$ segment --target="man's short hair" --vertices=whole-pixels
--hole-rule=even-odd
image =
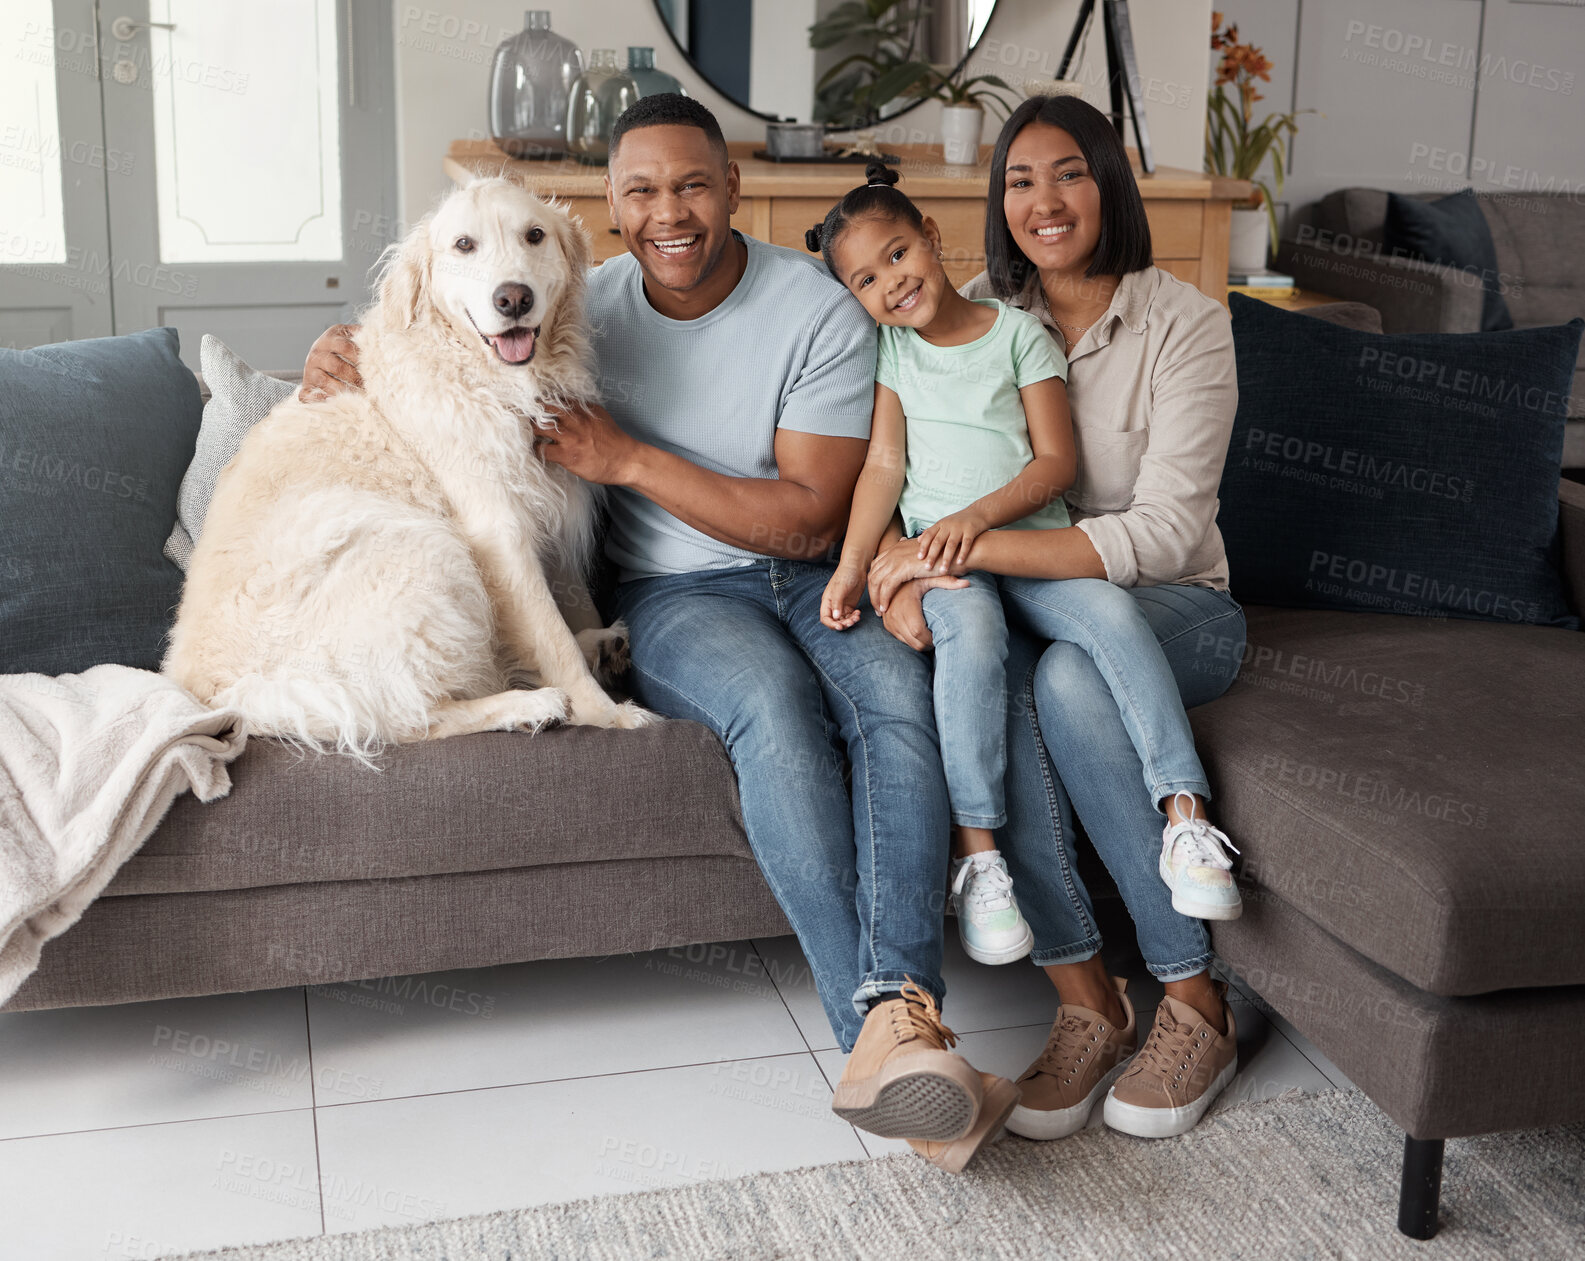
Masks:
[[[620,115],[613,126],[609,142],[609,157],[615,159],[622,139],[629,132],[648,127],[668,125],[693,126],[703,131],[724,165],[728,160],[726,141],[716,118],[711,111],[699,102],[679,93],[660,93],[641,98]]]

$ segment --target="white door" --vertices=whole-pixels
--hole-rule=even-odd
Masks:
[[[201,334],[213,332],[259,368],[299,366],[312,339],[330,323],[349,318],[368,299],[368,272],[397,222],[391,5],[362,0],[55,0],[55,72],[60,128],[88,96],[100,118],[98,185],[108,244],[103,253],[110,326],[83,324],[98,308],[73,314],[72,337],[171,325],[180,331],[184,359],[196,366]],[[13,306],[13,267],[0,272],[0,309]],[[61,62],[78,43],[87,73],[65,72]],[[47,10],[46,0],[2,0],[0,12],[21,6]],[[33,342],[51,340],[35,317],[25,330]],[[68,153],[67,180],[79,175]]]
[[[104,151],[94,40],[93,0],[0,0],[0,154],[0,346],[19,347],[112,334],[113,324],[105,182],[110,164],[120,170],[121,158]]]

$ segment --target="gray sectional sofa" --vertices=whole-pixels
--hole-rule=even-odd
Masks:
[[[1245,985],[1312,1040],[1407,1133],[1400,1226],[1421,1238],[1434,1232],[1443,1139],[1585,1120],[1578,1037],[1585,1020],[1585,632],[1356,613],[1250,608],[1246,666],[1229,694],[1191,714],[1224,821],[1243,847],[1244,917],[1214,928],[1216,950]],[[393,750],[377,775],[344,758],[300,758],[272,740],[255,740],[233,766],[231,795],[207,806],[185,797],[74,929],[45,948],[41,967],[7,1005],[13,1011],[331,982],[783,934],[789,930],[747,850],[731,768],[717,738],[697,724],[670,722],[637,732],[555,729],[535,737],[486,733]],[[1560,486],[1564,560],[1576,609],[1585,604],[1585,486]]]
[[[1385,333],[1472,332],[1480,328],[1483,291],[1478,279],[1449,267],[1391,255],[1382,244],[1389,194],[1377,189],[1352,187],[1338,190],[1298,212],[1276,254],[1276,268],[1294,276],[1303,287],[1377,308]],[[1495,245],[1500,285],[1516,327],[1558,325],[1585,314],[1585,195],[1569,191],[1477,193],[1477,198]],[[1565,434],[1564,468],[1585,468],[1585,350],[1582,346]],[[1423,201],[1446,194],[1418,194]]]

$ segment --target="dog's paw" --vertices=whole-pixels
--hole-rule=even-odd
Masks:
[[[625,625],[620,620],[608,628],[582,630],[575,637],[591,673],[605,685],[626,673],[630,667],[629,634]]]
[[[571,709],[569,696],[559,688],[540,687],[530,690],[514,691],[511,695],[510,729],[536,733],[549,725],[564,723],[568,720]]]
[[[643,708],[633,701],[628,701],[617,704],[615,718],[610,725],[618,729],[636,729],[663,722],[663,716]]]

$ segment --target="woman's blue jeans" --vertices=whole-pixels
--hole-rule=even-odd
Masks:
[[[1158,870],[1163,819],[1156,802],[1178,790],[1210,796],[1182,709],[1220,697],[1236,675],[1245,637],[1243,611],[1228,593],[1202,587],[1170,585],[1124,589],[1100,580],[1043,581],[1003,577],[1001,585],[1012,635],[1008,661],[1007,822],[997,835],[1023,912],[1035,935],[1032,961],[1038,965],[1081,963],[1098,952],[1101,942],[1090,897],[1075,869],[1074,812],[1113,878],[1135,923],[1141,952],[1151,973],[1165,982],[1203,972],[1213,958],[1204,922],[1177,913]]]

